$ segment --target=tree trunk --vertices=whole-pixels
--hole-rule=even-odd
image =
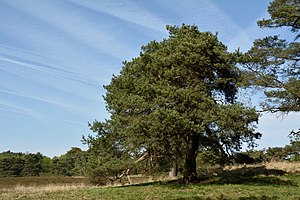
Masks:
[[[178,166],[176,161],[173,161],[173,165],[169,173],[169,177],[172,178],[178,177],[177,176],[178,170]]]
[[[184,171],[184,183],[191,183],[197,181],[196,160],[198,152],[199,144],[199,136],[195,134],[194,134],[189,137],[189,138],[185,160]]]

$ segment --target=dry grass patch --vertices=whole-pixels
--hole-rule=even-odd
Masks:
[[[39,177],[1,177],[0,180],[0,191],[4,189],[14,188],[18,186],[31,187],[39,187],[51,185],[81,185],[86,183],[86,179],[83,177],[62,177],[46,176],[43,176]]]
[[[30,199],[32,196],[45,194],[49,194],[57,192],[62,192],[91,187],[87,184],[83,178],[65,177],[7,177],[5,178],[0,178],[0,199]]]
[[[83,188],[87,188],[87,186],[83,184],[81,185],[75,184],[77,185],[54,185],[50,184],[52,185],[38,186],[40,187],[28,186],[17,186],[13,188],[5,189],[1,191],[0,192],[0,199],[30,199],[40,195],[46,195],[57,192],[65,192],[69,191]]]
[[[59,185],[51,184],[43,186],[28,186],[18,185],[14,187],[10,188],[5,188],[0,191],[4,193],[8,192],[21,193],[27,194],[25,193],[49,192],[53,192],[57,191],[75,189],[89,187],[85,184],[83,183],[81,184],[71,184]]]
[[[300,162],[268,162],[266,163],[258,164],[250,165],[252,164],[248,165],[245,164],[243,165],[225,166],[223,170],[228,171],[236,170],[241,169],[248,169],[261,167],[269,170],[281,170],[287,173],[300,173]]]
[[[300,173],[300,162],[268,162],[270,163],[265,163],[265,167],[268,169],[275,169],[282,170],[288,173]]]

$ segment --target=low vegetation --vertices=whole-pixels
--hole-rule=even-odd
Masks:
[[[300,199],[300,176],[299,172],[300,168],[300,163],[276,162],[278,163],[267,163],[264,165],[245,165],[226,167],[222,170],[216,170],[214,174],[200,178],[199,182],[195,184],[182,185],[179,180],[163,180],[151,179],[148,177],[133,177],[134,185],[128,185],[104,186],[98,187],[87,184],[83,178],[59,177],[34,177],[12,178],[0,178],[0,199],[90,199],[170,199],[184,200],[193,199],[211,199],[237,199],[241,200],[252,199]],[[143,184],[137,182],[143,181]],[[298,170],[298,173],[293,173]],[[160,179],[165,178],[161,176]]]
[[[86,184],[86,179],[83,177],[57,177],[46,176],[42,177],[1,177],[0,180],[0,191],[13,189],[20,186],[21,187],[42,187],[52,185],[81,185]]]

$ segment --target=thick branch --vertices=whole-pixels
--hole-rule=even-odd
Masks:
[[[127,168],[127,169],[123,171],[120,175],[116,175],[114,178],[110,179],[113,182],[117,180],[121,180],[123,177],[127,177],[129,184],[132,184],[132,182],[130,178],[130,174],[131,168]],[[143,155],[134,162],[135,164],[146,159],[148,156],[149,158],[149,153],[147,152],[146,151]],[[151,159],[155,156],[150,156],[150,160]]]
[[[143,154],[140,158],[135,161],[135,163],[137,163],[141,161],[146,159],[146,157],[150,154],[147,152]]]

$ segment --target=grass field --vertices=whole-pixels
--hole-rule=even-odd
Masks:
[[[134,185],[111,187],[98,187],[87,185],[83,178],[57,178],[53,177],[52,183],[45,184],[42,179],[46,179],[51,182],[48,178],[40,177],[40,182],[31,183],[24,178],[24,185],[20,182],[14,185],[10,182],[10,186],[4,183],[10,179],[0,179],[0,199],[62,199],[66,200],[71,199],[102,199],[106,200],[115,199],[133,199],[131,200],[145,199],[149,200],[154,199],[199,200],[227,199],[252,200],[263,200],[273,199],[300,200],[300,174],[296,172],[300,165],[294,165],[291,169],[296,169],[295,173],[287,173],[278,166],[269,169],[267,166],[243,166],[232,169],[226,169],[221,175],[208,177],[203,177],[198,184],[181,185],[176,181],[168,181],[143,183]],[[288,168],[285,164],[286,169]]]

